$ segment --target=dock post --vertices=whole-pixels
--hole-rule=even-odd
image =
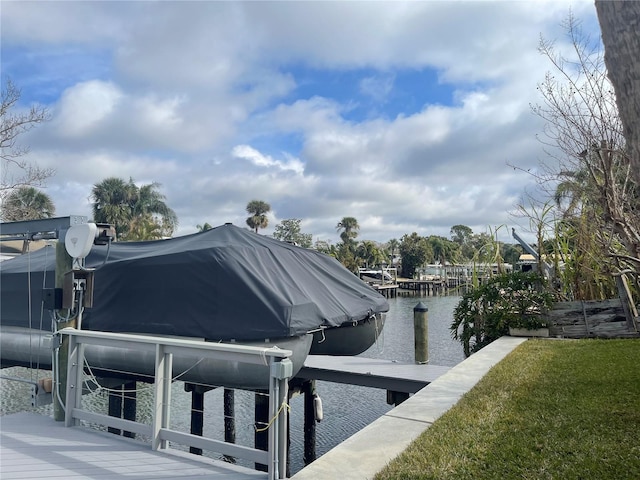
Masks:
[[[223,401],[224,423],[224,434],[225,442],[230,443],[236,443],[235,418],[235,407],[234,390],[225,388],[223,392]],[[224,460],[229,463],[236,463],[236,459],[233,457],[225,455]]]
[[[137,387],[137,383],[135,381],[124,384],[123,389],[123,418],[132,421],[136,422],[137,400],[137,396],[136,391]],[[122,435],[129,438],[135,438],[135,433],[124,430]]]
[[[303,383],[304,401],[304,448],[303,459],[305,467],[316,460],[316,430],[315,397],[316,393],[314,379]]]
[[[255,404],[254,409],[256,432],[255,430],[254,438],[255,448],[266,451],[268,450],[268,430],[260,431],[257,430],[265,427],[269,421],[269,392],[264,390],[258,390],[255,394]],[[260,463],[255,463],[255,469],[259,471],[268,471],[268,466]]]
[[[206,390],[195,384],[189,383],[185,383],[184,390],[191,393],[190,431],[191,435],[203,436],[204,408],[204,394]],[[191,454],[202,455],[203,452],[201,448],[190,446],[189,451]]]
[[[418,364],[425,364],[429,362],[428,353],[428,308],[424,303],[420,302],[414,307],[414,335],[415,357],[415,362]]]
[[[53,408],[55,421],[65,421],[65,413],[64,404],[66,403],[67,377],[67,372],[69,349],[69,338],[65,335],[61,340],[60,346],[54,354],[52,371],[53,379]],[[56,246],[55,289],[63,289],[64,283],[65,273],[73,269],[73,260],[66,250],[64,241],[57,241]],[[55,331],[68,327],[77,327],[76,318],[74,317],[66,322],[56,322]],[[64,317],[69,310],[63,308],[61,315]]]
[[[122,418],[122,405],[123,401],[122,394],[123,385],[117,386],[117,392],[115,386],[111,388],[108,393],[108,415],[112,417],[118,418]],[[108,427],[108,432],[117,435],[122,435],[122,430],[114,427]]]

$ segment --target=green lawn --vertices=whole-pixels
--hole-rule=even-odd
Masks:
[[[530,340],[521,345],[495,367],[454,407],[430,427],[401,455],[376,476],[376,480],[395,479],[640,479],[640,339],[619,340]]]

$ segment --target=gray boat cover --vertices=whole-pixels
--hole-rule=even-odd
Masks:
[[[82,329],[199,337],[211,340],[256,340],[300,335],[320,327],[334,327],[364,319],[376,313],[388,311],[388,304],[384,298],[330,256],[269,238],[228,224],[201,233],[159,241],[143,242],[117,242],[109,246],[94,246],[86,261],[86,268],[95,268],[93,308],[84,310]],[[50,330],[52,322],[47,311],[42,314],[43,288],[54,288],[55,248],[46,248],[0,263],[0,323],[4,326],[18,326]]]

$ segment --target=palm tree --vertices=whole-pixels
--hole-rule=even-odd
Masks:
[[[55,213],[55,207],[52,200],[48,195],[33,187],[24,186],[15,190],[9,194],[3,203],[1,215],[3,221],[12,221],[35,220],[49,218],[53,217]]]
[[[345,245],[351,245],[357,236],[358,235],[359,225],[357,219],[353,217],[344,217],[336,226],[337,231],[341,232],[340,237]]]
[[[131,222],[125,240],[130,241],[158,240],[164,238],[164,231],[163,226],[156,221],[151,215],[143,215],[134,217]]]
[[[387,246],[390,258],[389,263],[392,264],[395,256],[396,251],[399,247],[400,242],[396,238],[392,238],[387,242]]]
[[[202,225],[199,224],[195,226],[198,230],[198,232],[202,232],[207,231],[213,228],[214,227],[207,222],[206,222]]]
[[[271,210],[271,206],[266,202],[259,200],[252,200],[246,205],[246,210],[251,216],[246,221],[247,225],[257,233],[260,228],[265,229],[268,225],[268,220],[267,215]]]
[[[91,196],[94,201],[92,205],[94,221],[100,223],[107,223],[111,224],[115,227],[117,236],[121,236],[125,235],[132,217],[132,206],[136,193],[137,188],[130,177],[129,183],[120,178],[110,177],[93,186]]]
[[[156,226],[152,231],[147,228],[142,230],[148,231],[150,236],[146,238],[140,238],[140,232],[133,235],[137,240],[158,238],[155,232],[160,229],[161,236],[170,236],[177,225],[177,217],[174,211],[164,203],[165,196],[156,191],[160,184],[154,183],[138,187],[131,177],[128,182],[120,178],[110,177],[95,185],[92,190],[94,222],[107,223],[115,226],[118,238],[126,239],[130,231],[137,221],[142,224],[152,221]]]
[[[133,207],[133,218],[150,216],[158,223],[158,217],[159,217],[161,229],[164,236],[170,236],[175,229],[178,223],[177,216],[173,210],[166,205],[165,201],[166,197],[156,190],[161,186],[156,181],[150,184],[141,186],[138,190]]]
[[[356,256],[364,262],[366,267],[374,267],[383,263],[385,259],[384,255],[377,245],[372,241],[366,240],[361,242],[356,251]]]

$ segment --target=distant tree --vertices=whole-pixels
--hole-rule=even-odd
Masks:
[[[129,237],[129,233],[133,226],[138,232],[131,235],[137,240],[142,240],[159,238],[157,232],[160,231],[160,236],[171,236],[177,224],[177,217],[164,201],[165,197],[156,190],[161,184],[155,183],[138,187],[130,177],[128,182],[120,178],[110,177],[95,185],[92,190],[93,208],[94,221],[115,225],[117,236],[121,240],[135,239]],[[141,238],[141,232],[149,232],[149,238]],[[155,227],[150,229],[149,221],[155,222]],[[146,225],[142,230],[140,225]]]
[[[94,221],[102,223],[107,223],[111,224],[115,227],[117,237],[121,237],[126,234],[132,217],[132,205],[134,201],[137,188],[131,178],[128,182],[121,178],[110,177],[94,185],[91,196],[93,200],[92,208]]]
[[[317,239],[313,247],[317,251],[337,258],[337,251],[336,246],[331,244],[329,241]]]
[[[159,223],[149,214],[137,215],[132,219],[129,225],[126,237],[126,241],[137,241],[158,240],[164,238],[164,231],[163,226]]]
[[[361,242],[358,246],[356,250],[356,255],[366,267],[374,267],[382,264],[385,260],[385,256],[382,250],[378,246],[375,242],[367,240]]]
[[[7,79],[2,89],[0,100],[0,157],[2,161],[0,172],[0,201],[17,188],[25,186],[41,186],[46,179],[54,175],[55,171],[50,168],[40,168],[36,164],[28,162],[24,157],[29,151],[28,147],[19,145],[17,141],[19,136],[49,119],[49,114],[46,108],[38,106],[32,106],[28,111],[16,113],[13,111],[22,95],[20,89],[15,86],[11,80]]]
[[[452,241],[460,245],[460,254],[463,260],[470,260],[474,255],[474,250],[472,242],[474,236],[473,231],[471,228],[465,225],[456,225],[451,228],[450,233]]]
[[[357,219],[353,217],[343,217],[341,221],[337,224],[336,228],[340,233],[340,237],[343,243],[347,245],[355,247],[355,240],[358,234],[359,226]]]
[[[33,187],[23,186],[14,190],[6,197],[2,207],[1,216],[3,221],[12,221],[35,220],[49,218],[53,217],[55,213],[55,207],[50,197],[46,194]]]
[[[196,227],[200,233],[201,232],[207,231],[213,228],[209,223],[206,222],[202,225],[198,224]]]
[[[415,231],[410,235],[406,234],[401,238],[399,250],[402,260],[402,276],[406,278],[412,278],[418,268],[424,265],[433,254],[430,246],[426,238],[419,236]]]
[[[501,255],[505,262],[511,264],[515,266],[518,261],[520,256],[524,252],[520,245],[501,243]]]
[[[439,263],[443,265],[450,263],[455,263],[455,261],[459,255],[460,249],[460,245],[444,237],[431,235],[427,239],[431,247],[433,254],[433,259],[434,263]]]
[[[462,246],[467,243],[473,234],[473,230],[469,227],[465,225],[454,225],[450,230],[451,239],[456,243]]]
[[[362,263],[362,259],[357,256],[355,248],[350,248],[350,244],[341,243],[336,246],[336,253],[335,258],[341,263],[349,270],[355,274],[357,274]]]
[[[246,221],[247,225],[257,233],[259,229],[265,229],[268,225],[268,220],[267,215],[271,210],[271,206],[266,202],[259,200],[252,200],[246,205],[246,210],[251,216]]]
[[[149,217],[156,221],[161,227],[162,236],[170,236],[177,226],[178,222],[177,216],[173,210],[166,205],[165,201],[166,197],[157,190],[161,185],[156,182],[149,184],[143,185],[137,189],[137,193],[134,198],[132,218],[145,218]]]
[[[395,254],[398,249],[400,243],[397,239],[393,238],[387,242],[387,249],[389,253],[390,261],[389,263],[393,263],[394,258]]]
[[[283,219],[276,227],[273,235],[276,239],[294,244],[306,248],[310,248],[312,244],[312,235],[303,233],[301,231],[301,219]]]

